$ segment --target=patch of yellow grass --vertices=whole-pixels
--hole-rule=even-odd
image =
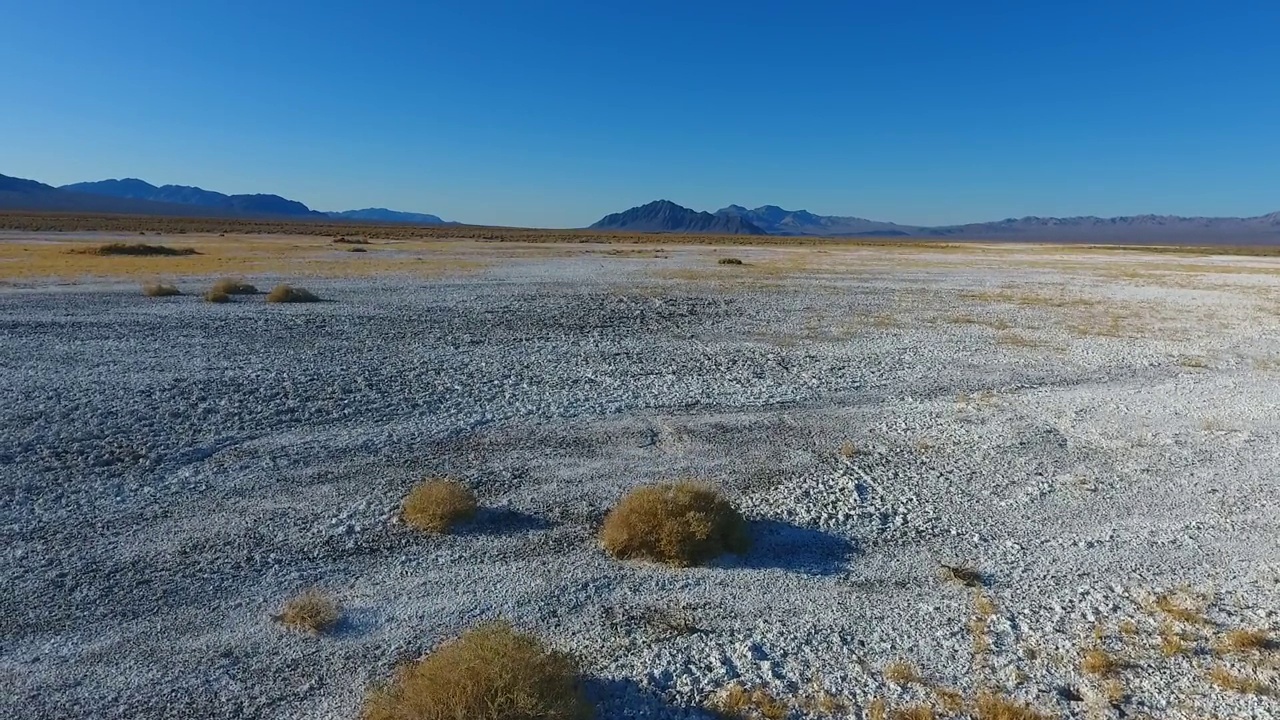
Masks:
[[[887,664],[884,670],[883,674],[886,680],[896,684],[904,684],[917,683],[921,681],[921,677],[917,668],[911,663],[905,660],[900,659]]]
[[[505,623],[491,623],[468,631],[455,640],[440,647],[422,659],[400,669],[390,684],[374,689],[367,698],[361,716],[362,720],[575,720],[594,718],[594,710],[584,695],[577,662],[569,655],[549,649],[543,642],[533,636],[517,632]]]
[[[935,710],[931,706],[923,704],[915,704],[904,708],[896,709],[892,714],[892,720],[934,720],[937,716]]]
[[[1120,667],[1120,663],[1111,654],[1100,648],[1092,648],[1083,652],[1080,662],[1080,669],[1087,674],[1096,675],[1107,675],[1113,673]]]
[[[296,288],[288,284],[280,284],[275,287],[267,294],[266,301],[270,303],[308,303],[317,302],[321,299],[313,293],[303,288]]]
[[[693,480],[640,487],[630,492],[608,513],[599,533],[600,544],[610,555],[622,559],[646,559],[680,567],[702,564],[727,552],[738,554],[746,552],[750,543],[747,523],[740,513],[714,488]]]
[[[955,690],[944,688],[932,688],[938,700],[938,704],[945,713],[952,715],[958,714],[965,708],[965,698],[961,693]]]
[[[1207,677],[1210,683],[1220,688],[1244,694],[1263,695],[1272,695],[1272,689],[1261,681],[1255,678],[1234,673],[1225,667],[1217,666],[1210,670]]]
[[[1204,614],[1204,609],[1192,606],[1184,596],[1182,603],[1171,594],[1164,594],[1157,597],[1154,602],[1154,607],[1174,619],[1188,624],[1205,625],[1211,624]]]
[[[413,487],[403,501],[401,516],[407,525],[426,532],[435,533],[446,533],[455,525],[471,518],[475,515],[477,507],[476,497],[472,491],[460,482],[444,478],[433,478],[424,481]]]
[[[973,714],[974,720],[1053,720],[1053,715],[1041,712],[1028,705],[989,690],[984,690],[979,693],[975,702]]]
[[[784,720],[792,712],[789,705],[763,688],[749,689],[740,684],[736,683],[727,687],[711,699],[709,708],[724,718],[735,720]]]
[[[224,292],[214,289],[205,293],[203,297],[205,301],[212,303],[226,303],[231,301],[230,295]]]
[[[314,634],[320,634],[334,627],[341,618],[341,607],[337,602],[320,590],[311,589],[287,601],[281,612],[275,617],[282,624]]]
[[[855,457],[858,453],[858,447],[851,441],[846,441],[840,446],[839,453],[841,457],[848,459]]]
[[[1275,646],[1275,642],[1268,632],[1261,630],[1255,630],[1238,629],[1229,632],[1219,640],[1215,648],[1220,654],[1243,653],[1268,650]]]

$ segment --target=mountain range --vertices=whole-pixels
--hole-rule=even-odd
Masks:
[[[446,224],[440,217],[431,214],[402,212],[378,208],[332,212],[316,212],[300,202],[272,194],[246,194],[230,195],[193,186],[171,185],[156,186],[142,180],[130,178],[77,183],[56,187],[30,180],[0,175],[0,209],[94,213],[245,218],[281,218],[305,220],[340,219],[379,222],[422,224]]]
[[[666,200],[660,200],[604,217],[590,228],[647,232],[746,234],[827,237],[912,237],[925,239],[1058,241],[1094,242],[1247,243],[1280,243],[1280,212],[1251,217],[1191,217],[1160,215],[1141,215],[1104,218],[1091,216],[1010,218],[999,221],[945,226],[910,226],[855,217],[817,215],[804,210],[793,211],[770,205],[751,209],[734,204],[713,213],[695,211]]]

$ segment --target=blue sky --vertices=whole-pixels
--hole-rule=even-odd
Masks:
[[[942,224],[1027,215],[1167,213],[1253,215],[1280,210],[1280,2],[1272,0],[1200,2],[1116,0],[1045,1],[683,2],[412,2],[64,0],[0,0],[0,172],[56,184],[125,176],[231,192],[276,192],[324,210],[377,206],[433,213],[464,222],[559,227],[586,225],[606,213],[663,197],[698,209],[769,204],[907,223]]]

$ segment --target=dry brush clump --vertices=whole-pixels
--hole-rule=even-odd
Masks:
[[[716,490],[699,482],[683,481],[639,487],[627,495],[607,514],[599,535],[600,543],[610,555],[622,559],[645,559],[680,567],[702,564],[727,552],[741,554],[746,552],[750,543],[748,525],[742,515]]]
[[[303,303],[318,302],[320,298],[304,288],[296,288],[288,284],[280,284],[273,288],[267,296],[266,301],[272,303]]]
[[[143,295],[150,297],[160,297],[177,296],[182,294],[180,290],[175,286],[158,282],[154,283],[147,283],[142,286]]]
[[[1219,654],[1244,653],[1269,650],[1277,645],[1268,632],[1260,630],[1237,629],[1229,632],[1219,640],[1215,648]]]
[[[103,256],[179,256],[197,255],[201,253],[191,248],[177,248],[161,245],[154,245],[143,243],[110,243],[84,250],[72,250],[73,253],[98,255]]]
[[[791,707],[787,702],[777,697],[764,688],[749,689],[739,683],[735,683],[716,694],[707,704],[707,708],[726,720],[784,720],[791,714]]]
[[[967,564],[951,565],[940,562],[939,573],[945,581],[954,582],[967,587],[977,588],[984,585],[985,579],[979,570]]]
[[[287,601],[281,612],[276,616],[276,620],[287,626],[314,634],[320,634],[336,626],[341,617],[341,605],[320,590],[311,589]]]
[[[408,526],[433,534],[447,532],[455,525],[474,517],[477,507],[476,495],[465,485],[457,481],[444,478],[432,478],[424,481],[413,487],[403,501],[401,517]]]
[[[719,259],[718,259],[717,263],[721,265],[742,265],[744,264],[742,260],[738,258],[732,257],[724,257]]]
[[[223,278],[215,283],[210,292],[219,292],[228,295],[250,295],[258,293],[258,289],[253,285],[246,282],[240,278]]]
[[[569,655],[552,650],[536,637],[513,630],[509,624],[499,622],[484,625],[468,631],[455,640],[440,647],[420,660],[400,669],[391,682],[372,691],[367,698],[361,716],[363,720],[570,720],[586,720],[594,716],[594,710],[585,698],[577,662]]]

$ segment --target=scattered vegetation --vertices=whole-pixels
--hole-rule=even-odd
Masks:
[[[144,284],[142,287],[143,295],[150,297],[159,297],[176,296],[182,294],[176,286],[157,282]]]
[[[1053,720],[1053,716],[1039,711],[1025,704],[991,691],[981,691],[977,697],[974,707],[974,720]]]
[[[342,244],[365,245],[370,243],[367,239],[355,237],[351,238],[340,236],[332,240],[333,243],[338,244]]]
[[[422,482],[411,489],[402,504],[402,519],[410,526],[429,533],[445,533],[458,523],[471,519],[476,514],[477,502],[474,493],[466,486],[458,481],[441,478],[433,478]]]
[[[1210,624],[1205,616],[1202,608],[1192,607],[1190,603],[1180,602],[1171,594],[1165,594],[1157,597],[1154,603],[1155,608],[1174,619],[1188,624],[1203,625]]]
[[[1225,667],[1217,666],[1209,671],[1208,676],[1209,682],[1220,688],[1244,694],[1265,695],[1272,695],[1272,690],[1266,684],[1255,678],[1234,673]]]
[[[216,289],[212,289],[205,293],[203,297],[206,302],[215,303],[227,303],[231,301],[231,296],[227,293]]]
[[[906,660],[899,659],[892,662],[887,665],[883,672],[885,679],[896,684],[907,684],[921,682],[921,677],[916,667]]]
[[[726,720],[784,720],[789,716],[791,708],[785,701],[779,699],[763,688],[748,689],[740,684],[736,683],[729,686],[714,696],[708,704],[708,708]]]
[[[468,631],[455,640],[440,647],[420,660],[400,669],[389,684],[375,689],[367,696],[361,720],[582,720],[592,718],[595,712],[584,696],[578,665],[571,656],[549,649],[536,637],[515,631],[507,623],[491,623]]]
[[[937,717],[935,711],[931,706],[923,704],[917,704],[896,710],[891,714],[892,720],[933,720]]]
[[[1220,654],[1239,653],[1268,650],[1275,646],[1275,642],[1266,631],[1238,629],[1227,633],[1218,643],[1216,649]]]
[[[287,601],[282,611],[276,618],[282,624],[314,634],[320,634],[334,627],[341,618],[341,607],[337,602],[319,590],[311,589]]]
[[[858,447],[851,441],[846,441],[840,446],[839,453],[841,457],[848,459],[855,457],[858,453]]]
[[[267,302],[274,303],[302,303],[317,302],[321,299],[309,291],[302,288],[295,288],[288,284],[281,284],[272,289],[266,298]]]
[[[1172,657],[1177,655],[1189,653],[1191,648],[1183,638],[1171,627],[1166,627],[1161,630],[1160,652],[1165,657]]]
[[[223,278],[215,283],[210,292],[218,292],[230,295],[250,295],[258,293],[258,289],[253,285],[245,282],[240,278]]]
[[[717,263],[721,265],[742,265],[744,264],[742,260],[738,258],[732,257],[725,257],[717,259]]]
[[[727,552],[742,554],[749,548],[749,534],[746,521],[738,511],[713,488],[696,482],[684,481],[640,487],[627,495],[607,514],[599,535],[601,544],[609,554],[622,559],[647,559],[679,567],[702,564]]]
[[[969,587],[975,588],[984,586],[984,576],[974,567],[966,564],[956,565],[950,565],[940,562],[940,573],[944,580],[957,583]]]
[[[1093,675],[1108,675],[1114,673],[1120,666],[1120,662],[1102,648],[1091,648],[1083,653],[1080,663],[1080,667],[1083,672]]]
[[[73,250],[74,253],[89,254],[104,256],[180,256],[199,255],[197,251],[192,248],[177,248],[161,245],[154,245],[143,243],[110,243],[84,250]]]

